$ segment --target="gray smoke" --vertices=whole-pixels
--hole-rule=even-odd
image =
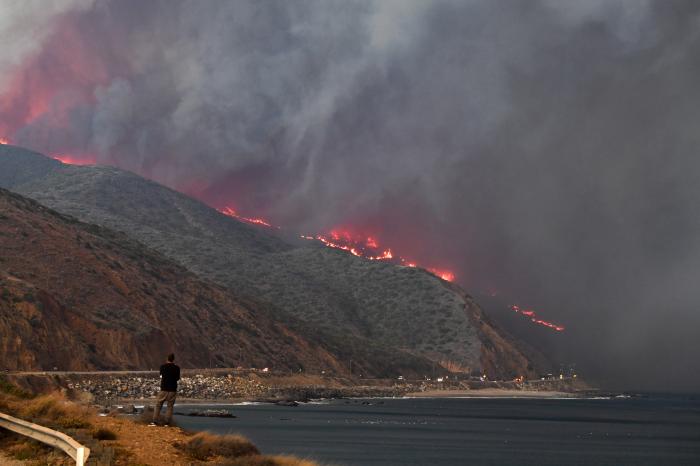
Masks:
[[[51,88],[44,114],[30,120],[15,107],[0,110],[15,143],[46,152],[88,154],[101,162],[123,167],[193,194],[216,206],[228,204],[304,231],[317,231],[344,224],[371,232],[422,261],[455,268],[468,291],[492,288],[568,327],[555,341],[558,358],[576,361],[594,378],[615,386],[699,388],[700,374],[689,370],[700,349],[694,333],[700,324],[700,202],[700,159],[696,156],[700,70],[700,4],[688,0],[605,0],[263,1],[102,1],[56,16],[47,38],[21,54],[24,91],[2,87],[22,102]]]

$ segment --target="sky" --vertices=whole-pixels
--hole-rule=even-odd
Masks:
[[[698,117],[700,98],[700,3],[690,0],[518,0],[236,1],[38,0],[0,3],[0,138],[46,153],[125,168],[192,195],[216,207],[226,206],[304,232],[323,232],[339,226],[374,238],[427,265],[455,270],[458,282],[475,295],[494,294],[503,302],[537,309],[538,315],[566,326],[566,331],[544,337],[555,359],[576,363],[586,376],[609,387],[700,390],[700,373],[692,370],[700,353],[700,310],[700,171]]]

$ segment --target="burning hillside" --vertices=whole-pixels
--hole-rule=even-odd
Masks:
[[[94,157],[82,155],[84,156],[61,154],[54,154],[50,157],[60,162],[67,165],[92,165],[96,164],[96,160]],[[0,137],[0,145],[10,145],[10,139],[6,137]]]
[[[532,322],[539,325],[552,329],[558,332],[564,331],[565,327],[561,325],[556,324],[552,322],[546,321],[538,318],[536,312],[530,309],[523,309],[517,305],[511,305],[510,309],[516,313],[522,315],[526,317]]]
[[[455,273],[448,269],[420,265],[416,260],[397,255],[390,248],[380,245],[378,240],[375,236],[352,233],[349,229],[332,229],[328,234],[300,235],[302,239],[320,242],[330,248],[344,250],[355,256],[374,261],[386,261],[393,264],[408,267],[418,267],[423,268],[439,278],[453,283],[456,278]],[[257,216],[247,216],[239,214],[237,210],[229,205],[216,209],[221,213],[246,223],[269,228],[280,229],[265,218]],[[68,155],[64,154],[60,155],[54,154],[52,158],[68,165],[93,165],[97,162],[91,157]],[[0,137],[0,144],[8,144],[8,140]]]
[[[358,257],[362,257],[369,260],[385,260],[389,261],[394,259],[391,249],[381,249],[376,239],[370,236],[354,235],[348,231],[338,230],[333,230],[327,235],[323,235],[319,234],[314,236],[301,235],[301,238],[309,240],[317,240],[328,247],[347,251]]]
[[[381,246],[376,236],[356,234],[347,229],[333,229],[329,234],[299,235],[303,240],[318,241],[330,248],[343,250],[355,256],[374,261],[385,261],[397,265],[408,267],[419,267],[448,282],[454,282],[456,278],[451,270],[420,266],[417,262],[395,254],[390,247]],[[530,309],[522,309],[516,305],[510,305],[511,310],[528,318],[531,323],[560,332],[565,330],[565,326],[538,318],[536,312]],[[266,227],[279,229],[280,227],[274,226],[267,220],[257,217],[247,217],[240,215],[233,209],[229,207],[225,207],[219,212],[245,222]]]
[[[355,234],[346,229],[333,229],[329,234],[300,235],[300,238],[311,241],[318,241],[330,248],[346,251],[355,256],[374,261],[384,261],[398,265],[409,267],[421,267],[442,279],[451,282],[455,281],[455,274],[450,270],[419,266],[416,261],[395,255],[390,247],[382,247],[376,237],[369,235]],[[222,213],[247,223],[279,229],[281,228],[273,225],[265,219],[258,217],[247,217],[238,214],[235,209],[227,206],[218,210]]]
[[[218,210],[225,215],[232,217],[244,222],[252,224],[259,225],[271,228],[279,228],[275,227],[263,218],[251,217],[247,217],[239,215],[236,210],[231,207],[227,206]]]
[[[106,166],[74,167],[20,148],[2,146],[0,150],[0,183],[66,214],[90,223],[118,229],[197,273],[253,301],[266,303],[275,314],[301,333],[310,332],[342,353],[344,361],[353,360],[353,373],[396,373],[396,366],[424,367],[420,361],[412,360],[400,348],[411,348],[411,355],[466,372],[485,370],[490,377],[511,378],[535,370],[513,341],[495,329],[488,332],[483,328],[486,322],[472,299],[457,286],[436,279],[423,268],[393,265],[397,255],[392,248],[392,259],[364,260],[316,240],[318,247],[299,247],[306,240],[286,241],[289,232],[275,233],[264,225],[252,228],[219,213],[201,202],[126,171]],[[367,254],[375,256],[387,250],[376,235],[362,235]]]
[[[410,268],[421,268],[446,281],[454,282],[457,276],[450,269],[433,267],[421,264],[416,260],[397,254],[394,249],[381,243],[377,236],[355,233],[349,228],[336,228],[326,234],[300,235],[302,239],[310,241],[317,241],[329,248],[343,250],[354,256],[373,261],[379,261]],[[228,205],[218,209],[220,213],[246,223],[270,229],[281,229],[281,227],[273,225],[271,221],[262,217],[241,215],[236,209]],[[522,309],[516,305],[511,305],[511,310],[526,317],[534,324],[560,332],[565,330],[564,326],[538,318],[535,312],[529,309]],[[69,155],[53,155],[52,158],[68,165],[92,165],[95,161],[89,158]],[[8,142],[2,138],[3,143]]]

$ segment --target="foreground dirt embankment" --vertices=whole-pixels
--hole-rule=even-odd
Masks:
[[[237,435],[226,435],[222,436],[205,433],[191,434],[177,427],[152,427],[147,424],[152,415],[148,412],[143,416],[129,419],[115,415],[99,416],[96,408],[85,403],[70,401],[62,394],[57,392],[39,395],[21,389],[0,375],[0,411],[68,434],[91,449],[91,461],[101,465],[180,466],[193,465],[246,466],[314,466],[314,463],[293,457],[263,455],[249,440]],[[70,458],[62,452],[8,431],[0,431],[0,449],[9,461],[35,466],[75,464]],[[4,464],[1,456],[0,464]]]
[[[315,466],[312,462],[292,457],[266,456],[247,440],[236,435],[218,436],[204,433],[192,434],[175,427],[150,427],[146,423],[151,417],[147,409],[138,417],[119,417],[120,409],[101,410],[109,415],[97,415],[97,405],[106,406],[139,399],[147,403],[149,397],[157,388],[156,373],[111,373],[68,374],[64,373],[0,375],[0,411],[67,433],[90,447],[97,455],[109,452],[109,465],[142,465],[299,466]],[[245,399],[273,401],[292,400],[303,401],[314,398],[323,398],[392,396],[455,397],[504,396],[546,397],[575,396],[587,387],[575,379],[538,381],[522,384],[476,380],[410,381],[386,380],[353,380],[322,376],[260,373],[253,371],[212,370],[206,371],[184,371],[182,389],[197,401],[231,401]],[[13,460],[29,460],[32,465],[66,465],[71,463],[63,453],[14,435],[0,434],[0,449]]]
[[[255,446],[246,439],[236,435],[220,436],[206,433],[194,434],[188,433],[177,427],[153,427],[128,419],[116,417],[95,417],[94,421],[96,428],[115,433],[116,439],[105,443],[116,447],[119,453],[113,465],[161,465],[184,466],[197,465],[240,466],[317,466],[313,462],[289,456],[276,456],[262,455]]]

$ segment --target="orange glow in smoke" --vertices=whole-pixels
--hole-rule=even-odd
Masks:
[[[3,113],[3,118],[0,122],[0,133],[8,137],[0,137],[0,144],[5,145],[18,140],[18,133],[21,129],[33,124],[51,129],[59,133],[70,130],[73,123],[73,110],[94,105],[97,99],[96,89],[108,87],[115,76],[128,76],[132,65],[129,60],[106,60],[114,57],[103,53],[98,42],[86,41],[76,20],[69,14],[60,21],[64,22],[46,42],[48,46],[33,56],[9,76],[7,89],[0,93],[0,109],[12,109]],[[383,261],[411,268],[422,267],[437,277],[450,282],[455,281],[456,275],[447,269],[430,268],[401,256],[385,245],[381,245],[376,236],[354,235],[345,230],[335,230],[326,235],[301,236],[306,240],[317,241],[328,247],[343,250],[355,256],[377,261]],[[55,150],[71,152],[71,155],[51,155],[55,159],[67,165],[90,165],[96,163],[96,159],[90,155],[74,154],[70,144]],[[269,228],[278,228],[262,217],[246,217],[238,214],[232,207],[227,206],[218,210],[223,214],[247,223]],[[512,306],[512,310],[523,315],[534,323],[561,332],[564,327],[537,318],[535,312]]]
[[[15,139],[18,131],[41,120],[41,125],[53,131],[70,130],[72,125],[71,115],[73,110],[82,106],[95,104],[97,98],[95,92],[98,86],[107,87],[115,76],[123,76],[128,69],[128,64],[125,60],[115,59],[115,54],[104,54],[99,41],[86,41],[83,29],[77,22],[77,17],[70,15],[63,15],[57,22],[50,37],[45,41],[45,45],[21,64],[12,68],[5,78],[7,84],[0,93],[0,108],[4,114],[0,125],[0,133]]]
[[[566,327],[543,320],[537,318],[537,315],[535,311],[527,309],[522,309],[516,305],[511,305],[510,308],[516,313],[521,314],[526,317],[532,322],[539,325],[552,329],[558,332],[564,331]]]
[[[52,158],[61,162],[68,165],[94,165],[96,160],[83,158],[76,157],[69,155],[53,155]]]

